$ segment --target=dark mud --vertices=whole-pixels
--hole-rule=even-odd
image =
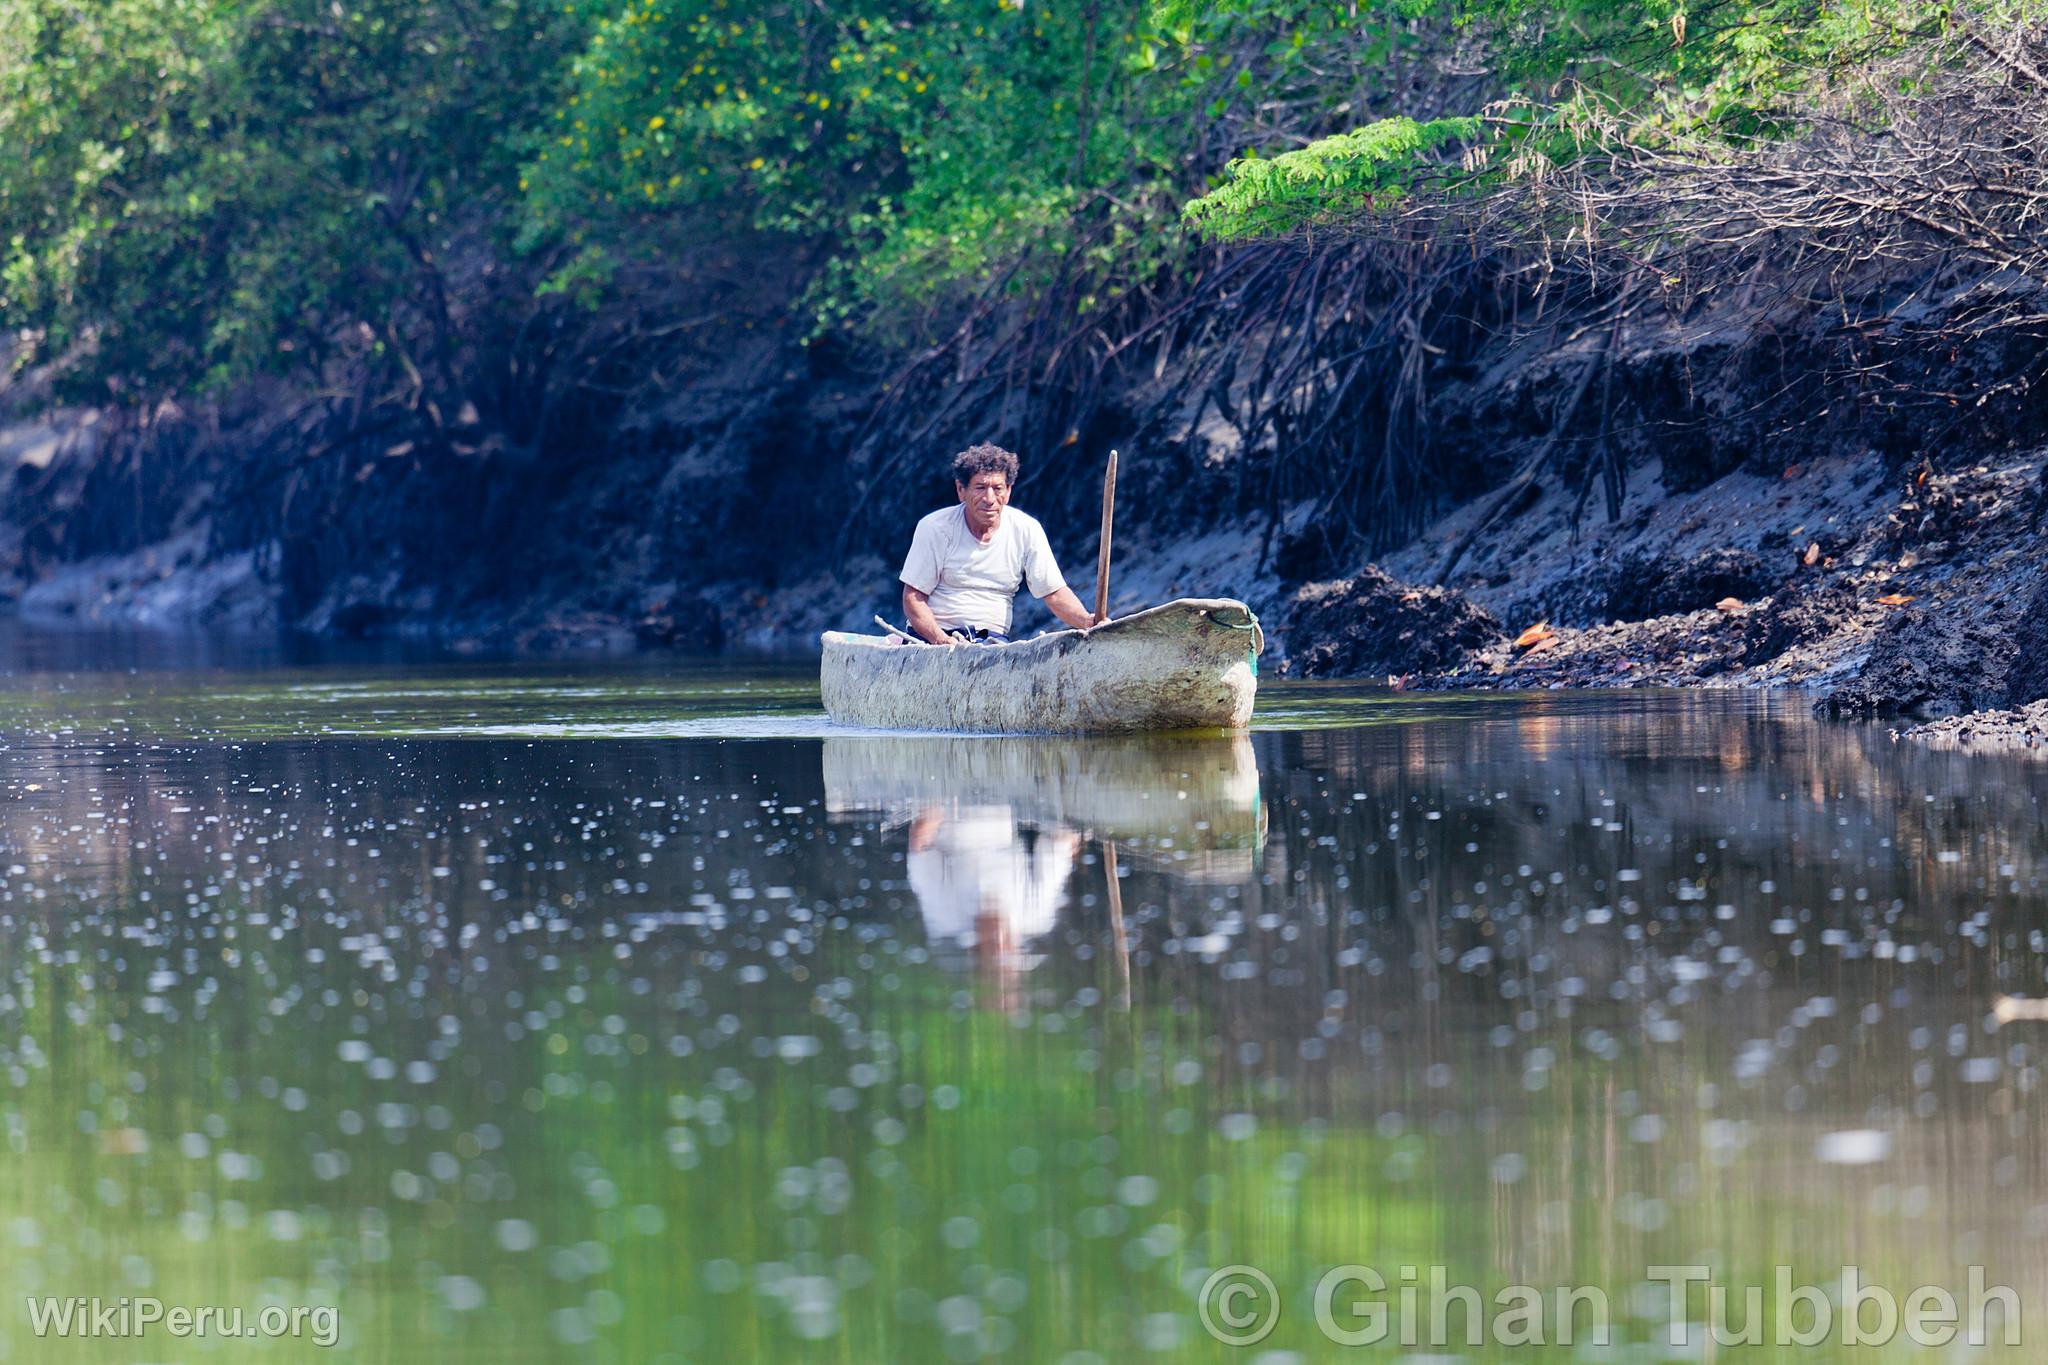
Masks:
[[[2011,634],[1992,609],[1973,614],[1948,601],[1937,606],[1905,610],[1889,618],[1874,635],[1867,662],[1854,680],[1829,692],[1818,704],[1826,714],[1854,718],[1904,715],[1917,718],[1941,717],[1999,706],[2006,700],[2006,679],[2015,650]]]
[[[2021,706],[2048,697],[2048,568],[2044,568],[2038,584],[2018,615],[2013,631],[2014,657],[2006,683],[2006,702],[2014,706]]]
[[[1616,566],[1606,595],[1605,614],[1613,620],[1639,620],[1709,608],[1728,598],[1746,601],[1771,593],[1785,578],[1789,568],[1782,563],[1773,564],[1751,549],[1717,548],[1682,559],[1652,554],[1629,555]]]
[[[2048,575],[2040,519],[2043,452],[2036,449],[1946,475],[1913,466],[1886,479],[1875,465],[1828,461],[1769,479],[1737,471],[1696,490],[1657,498],[1644,488],[1642,509],[1617,527],[1574,525],[1563,496],[1541,497],[1474,559],[1462,590],[1407,589],[1465,600],[1502,622],[1502,635],[1475,643],[1444,607],[1412,617],[1406,634],[1384,631],[1385,594],[1348,595],[1305,589],[1317,609],[1297,616],[1296,651],[1359,633],[1384,645],[1358,673],[1409,675],[1408,686],[1521,688],[1793,686],[1811,690],[1822,713],[1848,718],[1928,719],[2014,705],[2048,695]],[[1455,519],[1386,561],[1395,573],[1428,564],[1427,541],[1445,542],[1459,533]]]
[[[1747,614],[1738,662],[1743,668],[1770,663],[1795,651],[1822,643],[1864,613],[1865,604],[1848,583],[1820,578],[1797,580],[1776,591],[1757,611]]]
[[[1353,578],[1309,584],[1296,592],[1284,629],[1296,646],[1288,667],[1301,677],[1350,676],[1402,678],[1409,675],[1442,673],[1459,667],[1476,652],[1503,639],[1499,621],[1454,590],[1401,583],[1370,565]]]

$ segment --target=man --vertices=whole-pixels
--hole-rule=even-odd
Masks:
[[[1017,456],[992,444],[978,444],[954,457],[953,473],[959,505],[928,514],[919,522],[901,574],[903,610],[910,630],[931,644],[1002,643],[1009,639],[1014,595],[1025,583],[1065,625],[1084,630],[1096,623],[1062,578],[1042,526],[1033,518],[1008,506],[1018,469]]]

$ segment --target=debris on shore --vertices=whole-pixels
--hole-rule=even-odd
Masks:
[[[1850,461],[1802,468],[1773,479],[1740,471],[1693,491],[1671,496],[1644,482],[1639,511],[1612,525],[1573,524],[1568,489],[1553,490],[1521,512],[1510,530],[1472,553],[1455,585],[1424,586],[1433,549],[1461,535],[1458,514],[1357,577],[1302,587],[1286,638],[1303,675],[1353,674],[1423,688],[1791,687],[1807,689],[1825,714],[1851,719],[1955,720],[1899,732],[1929,742],[1992,742],[2025,748],[2046,744],[2036,707],[2013,710],[2048,694],[2048,568],[2042,556],[2043,453],[2035,450],[1944,475],[1911,469],[1890,480]]]
[[[1973,752],[2020,751],[2048,754],[2048,698],[2013,709],[1988,710],[1949,716],[1898,732],[1898,737],[1922,742],[1933,748]]]
[[[1505,638],[1498,620],[1455,590],[1402,583],[1370,564],[1352,578],[1306,584],[1292,596],[1287,626],[1289,637],[1299,643],[1288,664],[1301,677],[1342,676],[1386,677],[1391,681],[1454,670],[1474,653]]]

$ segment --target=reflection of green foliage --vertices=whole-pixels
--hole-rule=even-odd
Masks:
[[[1715,1266],[1720,1283],[1770,1285],[1770,1265],[1840,1262],[1829,1219],[1785,1201],[1745,1198],[1755,1174],[1701,1160],[1691,1128],[1674,1120],[1673,1152],[1584,1153],[1610,1123],[1617,1075],[1650,1107],[1681,1114],[1691,1095],[1665,1058],[1609,1064],[1565,1051],[1511,1133],[1379,1131],[1364,1121],[1297,1122],[1211,1060],[1193,1084],[1169,1080],[1219,1022],[1162,1000],[1128,1015],[1106,1004],[1020,1013],[967,1004],[973,984],[851,934],[822,938],[799,983],[780,965],[752,985],[735,975],[748,956],[672,968],[644,992],[594,935],[495,948],[489,973],[412,972],[416,942],[392,939],[403,983],[360,971],[332,926],[314,920],[273,941],[247,923],[250,906],[218,904],[215,923],[241,928],[215,962],[146,992],[147,956],[114,970],[59,954],[13,954],[8,1036],[38,1039],[33,1083],[0,1090],[17,1192],[0,1216],[38,1220],[41,1244],[16,1250],[17,1274],[71,1257],[67,1293],[125,1293],[123,1258],[147,1257],[154,1293],[171,1302],[338,1301],[359,1354],[495,1361],[586,1333],[618,1359],[796,1359],[814,1330],[833,1359],[941,1359],[969,1306],[1026,1360],[1054,1361],[1083,1344],[1171,1361],[1215,1358],[1194,1322],[1190,1275],[1240,1259],[1266,1267],[1294,1302],[1329,1265],[1371,1263],[1398,1289],[1398,1265],[1438,1266],[1486,1294],[1526,1273],[1532,1282],[1602,1285],[1626,1331],[1627,1296],[1649,1263],[1688,1260],[1701,1226],[1675,1228],[1669,1242],[1617,1233],[1617,1190],[1654,1194],[1675,1165],[1702,1182],[1700,1214],[1732,1258]],[[1854,1256],[1874,1282],[1906,1285],[1920,1268],[1907,1246],[1877,1247],[1867,1235]],[[1488,1047],[1443,1039],[1472,1104],[1491,1099]],[[1385,1100],[1346,1074],[1329,1100],[1339,1113],[1376,1114]],[[1289,1313],[1268,1348],[1318,1352],[1312,1315]],[[1526,1163],[1516,1183],[1496,1187],[1487,1164],[1502,1143]],[[1542,1245],[1506,1247],[1502,1240],[1538,1212],[1550,1221]],[[354,1042],[400,1068],[389,1080],[336,1053]],[[484,1312],[449,1309],[451,1275],[488,1296]],[[1577,1360],[1574,1349],[1479,1351],[1488,1360]],[[794,1304],[830,1292],[838,1307],[806,1328]],[[404,1064],[437,1054],[432,1084],[406,1079]],[[260,1344],[226,1343],[221,1359],[261,1359]],[[530,1228],[535,1244],[504,1243],[504,1221]],[[815,1039],[805,1056],[778,1055],[778,1041]]]

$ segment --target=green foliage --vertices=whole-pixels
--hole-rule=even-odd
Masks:
[[[1231,162],[1227,184],[1189,205],[1184,215],[1191,226],[1220,241],[1253,238],[1356,217],[1404,196],[1428,153],[1448,143],[1472,138],[1481,126],[1476,118],[1448,118],[1422,124],[1398,115],[1270,159],[1254,155]]]
[[[1111,190],[1126,204],[1122,247],[1132,246],[1140,224],[1171,220],[1176,143],[1165,122],[1174,86],[1147,78],[1132,56],[1144,10],[1137,0],[1018,6],[995,0],[767,0],[629,0],[588,6],[591,40],[572,65],[572,90],[530,159],[529,242],[567,236],[630,248],[646,215],[685,213],[706,222],[829,242],[842,253],[820,301],[829,313],[888,299],[915,302],[952,283],[979,281],[1027,251],[1065,249],[1074,213]]]
[[[825,263],[810,296],[816,321],[876,325],[997,284],[1019,292],[1083,278],[1078,307],[1149,280],[1187,248],[1179,213],[1202,234],[1228,239],[1279,233],[1388,202],[1464,140],[1493,139],[1568,157],[1599,110],[1639,132],[1755,138],[1794,127],[1816,79],[1949,23],[1949,6],[1899,0],[1132,0],[100,0],[0,0],[0,324],[33,341],[17,363],[63,356],[73,389],[86,395],[219,384],[249,373],[322,365],[337,351],[377,344],[414,372],[442,370],[514,247],[532,252],[542,293],[596,309],[622,292],[621,261],[658,258],[676,238],[766,233]]]
[[[1842,71],[1948,28],[1955,8],[1922,0],[1752,0],[1752,4],[1672,0],[1400,0],[1373,10],[1391,28],[1420,26],[1455,36],[1466,61],[1485,73],[1485,90],[1459,114],[1496,113],[1483,130],[1490,144],[1477,159],[1496,171],[1568,159],[1621,129],[1638,138],[1705,137],[1739,143],[1792,131],[1809,108],[1811,94]],[[1474,139],[1482,129],[1467,118],[1438,118],[1417,126],[1400,119],[1374,124],[1267,162],[1250,155],[1230,163],[1223,183],[1186,206],[1185,221],[1220,240],[1283,234],[1390,202],[1405,173],[1441,163],[1422,154],[1453,139]],[[1325,0],[1216,0],[1202,7],[1213,29],[1252,21],[1290,29],[1324,20],[1336,8]],[[1178,11],[1195,0],[1169,0]]]
[[[535,99],[546,95],[570,29],[544,0],[93,0],[0,0],[0,320],[42,339],[22,360],[68,356],[72,386],[87,393],[201,385],[314,361],[348,329],[366,327],[396,345],[404,312],[430,318],[425,331],[445,331],[446,274],[470,234],[516,196],[517,156],[506,138]]]

